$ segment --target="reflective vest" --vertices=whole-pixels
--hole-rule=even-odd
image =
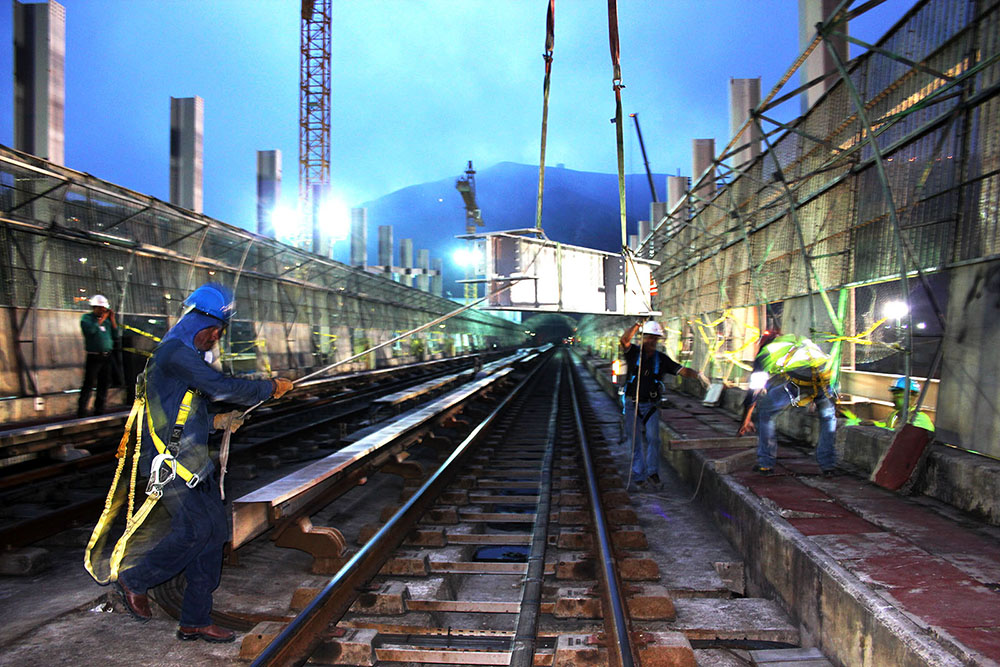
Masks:
[[[915,426],[926,430],[932,433],[935,433],[935,427],[929,416],[924,411],[915,412],[911,423]],[[889,416],[886,422],[874,422],[875,425],[880,427],[894,430],[899,422],[900,410],[894,410]]]
[[[784,375],[797,384],[808,385],[817,383],[828,384],[831,377],[831,358],[809,339],[791,334],[786,334],[776,338],[758,353],[758,360],[764,371],[771,375]]]
[[[798,399],[792,402],[797,406],[806,406],[830,385],[832,374],[832,359],[817,345],[807,338],[791,334],[785,334],[776,338],[758,352],[756,364],[773,377],[780,377],[782,381],[789,381],[799,387]]]

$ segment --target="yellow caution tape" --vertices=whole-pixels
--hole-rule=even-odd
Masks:
[[[837,336],[832,334],[825,338],[825,342],[839,342],[837,341],[851,342],[863,345],[869,345],[878,344],[874,341],[864,340],[876,331],[880,326],[886,322],[888,318],[883,318],[879,320],[868,329],[862,333],[852,336]]]
[[[146,337],[151,339],[158,343],[161,342],[161,338],[137,328],[128,325],[122,324],[122,328],[139,334]]]

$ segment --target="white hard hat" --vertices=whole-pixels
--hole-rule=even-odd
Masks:
[[[663,329],[659,322],[649,320],[644,323],[642,329],[642,333],[648,335],[652,335],[660,337],[663,337],[665,334]]]
[[[106,308],[110,308],[110,304],[107,298],[103,295],[97,294],[92,297],[89,302],[92,307],[98,306]]]

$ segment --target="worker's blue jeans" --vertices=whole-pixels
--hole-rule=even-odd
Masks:
[[[212,594],[220,583],[223,547],[228,539],[228,524],[217,484],[213,479],[203,480],[195,489],[189,489],[178,476],[164,488],[164,494],[159,502],[164,503],[171,517],[170,531],[133,567],[122,573],[119,578],[130,591],[141,593],[184,572],[186,583],[179,624],[185,627],[203,627],[211,624]]]
[[[775,464],[777,449],[777,437],[774,419],[780,411],[797,401],[800,387],[791,382],[770,387],[757,401],[758,426],[758,442],[757,457],[759,467],[772,468]],[[820,431],[816,454],[817,462],[822,470],[832,470],[836,464],[836,455],[834,447],[836,424],[835,406],[832,399],[824,388],[815,400],[820,422]]]
[[[632,481],[636,483],[642,482],[652,475],[659,475],[660,442],[659,413],[658,404],[654,402],[639,402],[638,407],[638,422],[636,426],[636,405],[634,401],[626,399],[624,412],[626,441],[632,451]]]

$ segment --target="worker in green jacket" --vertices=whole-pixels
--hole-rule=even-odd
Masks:
[[[873,425],[884,428],[894,430],[899,426],[899,418],[904,408],[906,385],[905,377],[901,377],[894,381],[890,388],[895,408],[884,422],[880,421],[872,421]],[[919,383],[911,379],[909,383],[909,407],[912,417],[909,422],[934,434],[935,428],[929,416],[924,411],[916,411],[918,398],[921,388]]]
[[[90,299],[91,312],[85,314],[81,317],[80,324],[84,339],[86,354],[84,378],[79,397],[77,416],[83,418],[86,414],[90,396],[96,385],[96,393],[94,403],[94,415],[104,414],[107,390],[110,384],[113,366],[112,352],[119,335],[114,313],[110,308],[110,303],[105,296],[98,294]]]

